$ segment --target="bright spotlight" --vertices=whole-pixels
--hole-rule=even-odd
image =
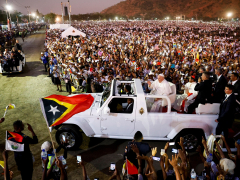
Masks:
[[[232,15],[232,13],[230,11],[227,15],[228,18],[229,16],[229,19]]]
[[[34,13],[32,13],[32,16],[35,17],[37,15]]]
[[[118,20],[118,17],[115,17],[115,20]]]
[[[13,10],[12,9],[12,7],[10,5],[6,5],[6,9],[9,11]]]

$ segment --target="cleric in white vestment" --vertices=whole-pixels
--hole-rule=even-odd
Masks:
[[[158,79],[151,83],[152,82],[148,81],[148,87],[151,91],[151,93],[149,94],[156,95],[164,95],[166,96],[172,93],[172,91],[169,82],[164,79],[164,75],[163,74],[159,74],[161,75],[158,75]],[[147,105],[148,107],[152,105],[150,112],[159,112],[159,109],[162,104],[162,100],[161,99],[157,99],[153,100],[153,98],[151,98],[147,100]]]
[[[189,82],[187,83],[186,84],[184,88],[184,94],[180,95],[178,95],[177,94],[176,99],[173,106],[174,109],[181,112],[187,112],[187,107],[194,102],[196,95],[197,97],[198,92],[194,90],[195,87],[197,83],[194,81],[195,77],[194,76],[190,76],[189,78]]]

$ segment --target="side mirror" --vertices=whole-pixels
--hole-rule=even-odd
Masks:
[[[105,108],[104,106],[103,113],[103,114],[108,115],[106,114],[110,114],[110,109],[107,105]]]

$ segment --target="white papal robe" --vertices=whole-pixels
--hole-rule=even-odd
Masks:
[[[186,83],[184,90],[184,94],[180,95],[178,95],[177,94],[176,99],[174,103],[173,108],[178,111],[182,111],[181,110],[182,103],[185,98],[187,98],[187,100],[185,102],[184,111],[187,112],[187,110],[188,106],[194,102],[196,95],[197,97],[198,92],[194,90],[195,87],[197,83],[195,82],[190,82]],[[192,95],[189,95],[190,94]]]
[[[164,79],[161,83],[160,83],[157,78],[157,80],[154,81],[149,87],[150,90],[151,88],[151,93],[149,94],[156,95],[164,95],[166,96],[172,93],[172,92],[169,82]],[[152,98],[151,98],[147,99],[147,101],[148,111],[150,108],[150,112],[159,112],[160,107],[162,104],[162,100],[157,100],[157,101]]]

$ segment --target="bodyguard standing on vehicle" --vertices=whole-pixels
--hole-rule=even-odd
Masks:
[[[194,102],[190,105],[189,105],[187,114],[192,114],[194,112],[195,108],[197,108],[199,104],[204,104],[211,101],[212,86],[212,82],[211,82],[209,73],[208,72],[204,72],[200,78],[199,76],[198,82],[194,89],[196,91],[198,91],[198,94]]]
[[[15,150],[14,154],[15,160],[18,167],[19,172],[20,171],[22,179],[25,180],[30,180],[32,179],[33,169],[33,157],[29,147],[29,144],[36,144],[38,143],[38,139],[31,126],[32,125],[26,124],[28,125],[28,129],[32,134],[33,138],[31,138],[22,133],[22,132],[24,129],[24,125],[21,120],[18,120],[13,123],[14,131],[14,132],[19,134],[24,137],[22,142],[24,145],[24,151],[22,152],[16,152]]]

